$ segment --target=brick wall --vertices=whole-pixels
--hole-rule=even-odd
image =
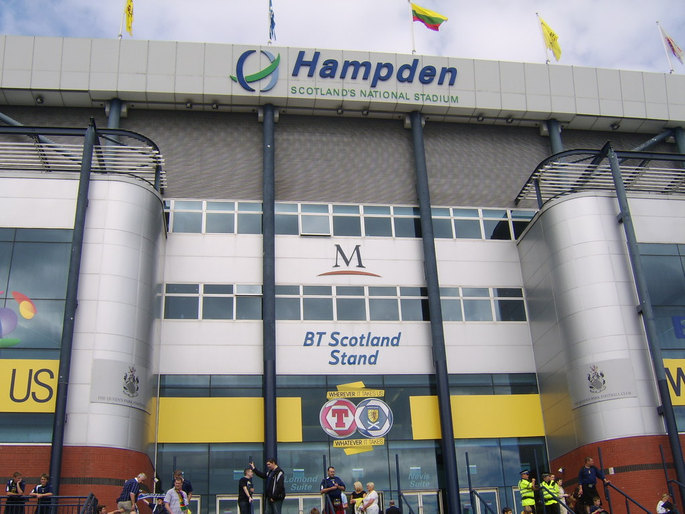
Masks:
[[[585,456],[593,457],[595,466],[600,467],[599,455],[601,450],[603,468],[610,482],[630,496],[650,511],[655,511],[662,494],[667,491],[666,479],[663,468],[660,450],[661,444],[668,469],[669,479],[676,479],[668,437],[664,436],[650,436],[630,437],[605,441],[583,446],[556,459],[551,462],[551,468],[559,477],[558,468],[564,468],[563,475],[566,492],[570,494],[577,484],[578,471],[584,465]],[[626,511],[624,498],[615,491],[611,491],[612,514],[624,514]],[[608,508],[602,485],[598,489],[604,505]],[[676,487],[676,504],[679,508],[684,504],[679,500]],[[641,511],[638,507],[632,506],[631,512]],[[681,444],[685,443],[685,437],[681,436]]]
[[[145,491],[152,490],[153,465],[147,455],[134,451],[114,448],[74,446],[64,448],[59,494],[63,496],[88,496],[91,492],[95,494],[101,504],[106,504],[109,510],[114,510],[116,501],[125,480],[132,478],[142,471],[149,477],[140,487]],[[41,473],[49,473],[50,457],[50,446],[13,445],[0,447],[0,476],[7,480],[16,470],[23,474],[30,491],[38,483]],[[149,511],[141,501],[139,508],[143,514]]]

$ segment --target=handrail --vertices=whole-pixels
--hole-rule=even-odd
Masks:
[[[411,506],[405,496],[404,493],[400,492],[399,491],[400,505],[399,507],[401,511],[402,509],[402,501],[404,500],[405,503],[408,509],[410,514],[415,514],[412,507]]]
[[[608,497],[608,492],[607,487],[615,490],[625,498],[626,508],[626,512],[630,514],[630,502],[641,509],[648,514],[651,514],[651,511],[642,505],[631,497],[626,493],[616,486],[609,482],[604,484],[606,497]]]
[[[483,506],[485,506],[486,510],[491,514],[497,514],[490,506],[486,501],[486,500],[481,497],[480,493],[474,489],[470,492],[470,493],[476,496],[480,501]]]
[[[551,490],[542,484],[546,483],[542,481],[539,485],[540,489],[544,488],[549,495],[556,500],[558,505],[563,506],[570,514],[575,514],[575,511],[569,507],[563,499],[563,498],[557,495]],[[544,493],[543,496],[543,510],[546,514],[547,506],[544,502]]]

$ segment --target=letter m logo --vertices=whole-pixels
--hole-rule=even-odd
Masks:
[[[333,267],[337,268],[340,267],[339,260],[339,256],[348,268],[356,254],[357,263],[356,267],[361,268],[365,268],[362,262],[362,259],[360,251],[360,245],[356,245],[351,254],[349,258],[347,256],[340,245],[336,243],[335,248],[335,263]]]

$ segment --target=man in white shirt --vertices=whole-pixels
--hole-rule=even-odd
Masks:
[[[164,504],[168,514],[187,514],[189,511],[189,504],[187,494],[182,490],[183,478],[177,477],[174,481],[174,486],[172,489],[168,490],[164,498]]]

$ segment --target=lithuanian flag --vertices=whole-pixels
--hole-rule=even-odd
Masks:
[[[441,23],[448,20],[448,18],[440,14],[410,2],[412,11],[413,21],[418,21],[423,23],[428,28],[437,32]]]

